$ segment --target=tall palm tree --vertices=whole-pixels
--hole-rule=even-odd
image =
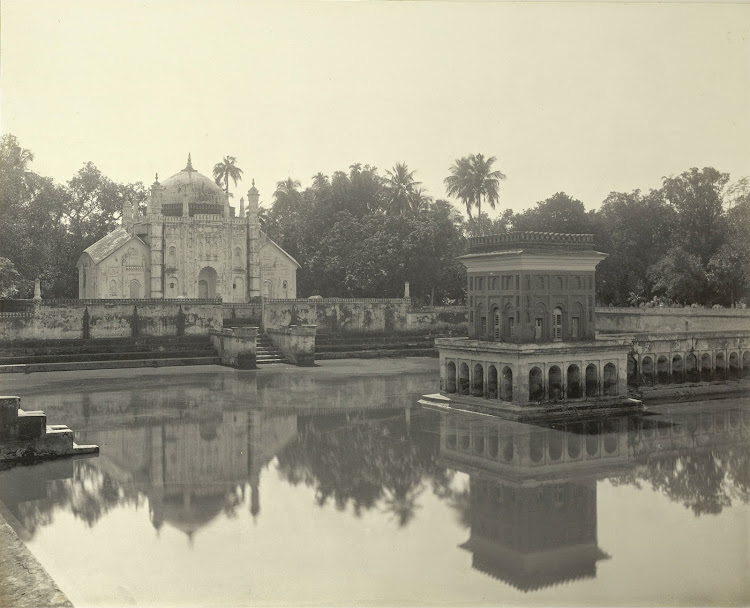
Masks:
[[[417,189],[421,182],[415,181],[414,176],[415,171],[409,171],[406,163],[397,163],[392,170],[386,171],[387,175],[385,182],[385,186],[387,194],[387,199],[386,203],[388,212],[395,215],[406,215],[410,213],[418,211],[423,192],[420,188],[417,195]]]
[[[216,184],[224,187],[225,192],[229,197],[229,189],[228,191],[229,180],[232,179],[236,187],[238,180],[240,182],[243,170],[236,166],[236,158],[232,156],[225,156],[223,160],[215,165],[213,169],[213,174]]]
[[[451,174],[444,181],[448,195],[459,197],[465,203],[471,219],[471,206],[477,206],[478,223],[478,234],[482,233],[482,213],[481,208],[483,199],[494,209],[499,197],[498,189],[500,180],[504,180],[506,176],[499,170],[492,170],[492,165],[498,160],[494,156],[486,158],[480,153],[458,159],[450,169]]]
[[[276,215],[286,212],[294,212],[299,208],[301,201],[301,195],[299,191],[301,186],[301,182],[290,177],[285,180],[277,182],[276,189],[273,196],[273,210]]]

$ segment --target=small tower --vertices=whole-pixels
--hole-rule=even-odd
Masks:
[[[240,201],[239,212],[239,216],[240,218],[244,218],[245,214],[244,203],[244,197],[241,197]]]
[[[148,215],[161,215],[162,210],[163,198],[162,193],[163,189],[158,179],[158,172],[155,176],[155,180],[150,189],[150,195],[148,205]]]
[[[133,229],[133,204],[131,200],[127,200],[123,203],[122,216],[122,227],[132,235]]]

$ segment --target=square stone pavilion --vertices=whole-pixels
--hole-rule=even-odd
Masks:
[[[537,232],[512,232],[504,234],[470,238],[469,253],[459,258],[467,269],[468,291],[468,338],[442,338],[435,341],[440,352],[441,394],[424,397],[423,402],[435,405],[466,405],[474,408],[503,411],[518,419],[568,407],[608,407],[638,403],[627,399],[627,349],[619,339],[596,339],[595,314],[595,267],[607,255],[595,250],[593,235]]]

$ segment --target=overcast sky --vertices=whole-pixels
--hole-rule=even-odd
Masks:
[[[0,129],[15,134],[35,155],[34,170],[65,182],[89,159],[114,180],[152,182],[156,171],[163,179],[182,169],[189,151],[196,169],[206,174],[226,154],[235,156],[246,177],[238,188],[245,193],[254,177],[264,203],[270,204],[275,182],[292,175],[306,186],[317,171],[329,174],[359,161],[385,170],[405,160],[431,195],[444,198],[443,180],[456,157],[478,152],[498,157],[497,167],[507,174],[499,206],[519,210],[562,190],[596,209],[610,191],[657,188],[662,176],[710,165],[737,177],[750,174],[750,4],[481,3],[461,2],[272,2],[163,0],[156,2],[2,0],[0,79],[2,90]]]

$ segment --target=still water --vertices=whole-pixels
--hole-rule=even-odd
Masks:
[[[187,605],[741,605],[750,602],[749,568],[750,478],[750,399],[736,399],[658,407],[643,416],[545,427],[508,422],[485,416],[424,410],[415,403],[421,394],[434,391],[438,381],[435,360],[417,359],[397,362],[330,362],[310,371],[286,367],[247,373],[217,368],[29,376],[15,390],[26,409],[45,409],[51,422],[62,421],[77,431],[77,442],[99,444],[100,456],[22,467],[0,473],[0,495],[24,541],[76,606]]]

